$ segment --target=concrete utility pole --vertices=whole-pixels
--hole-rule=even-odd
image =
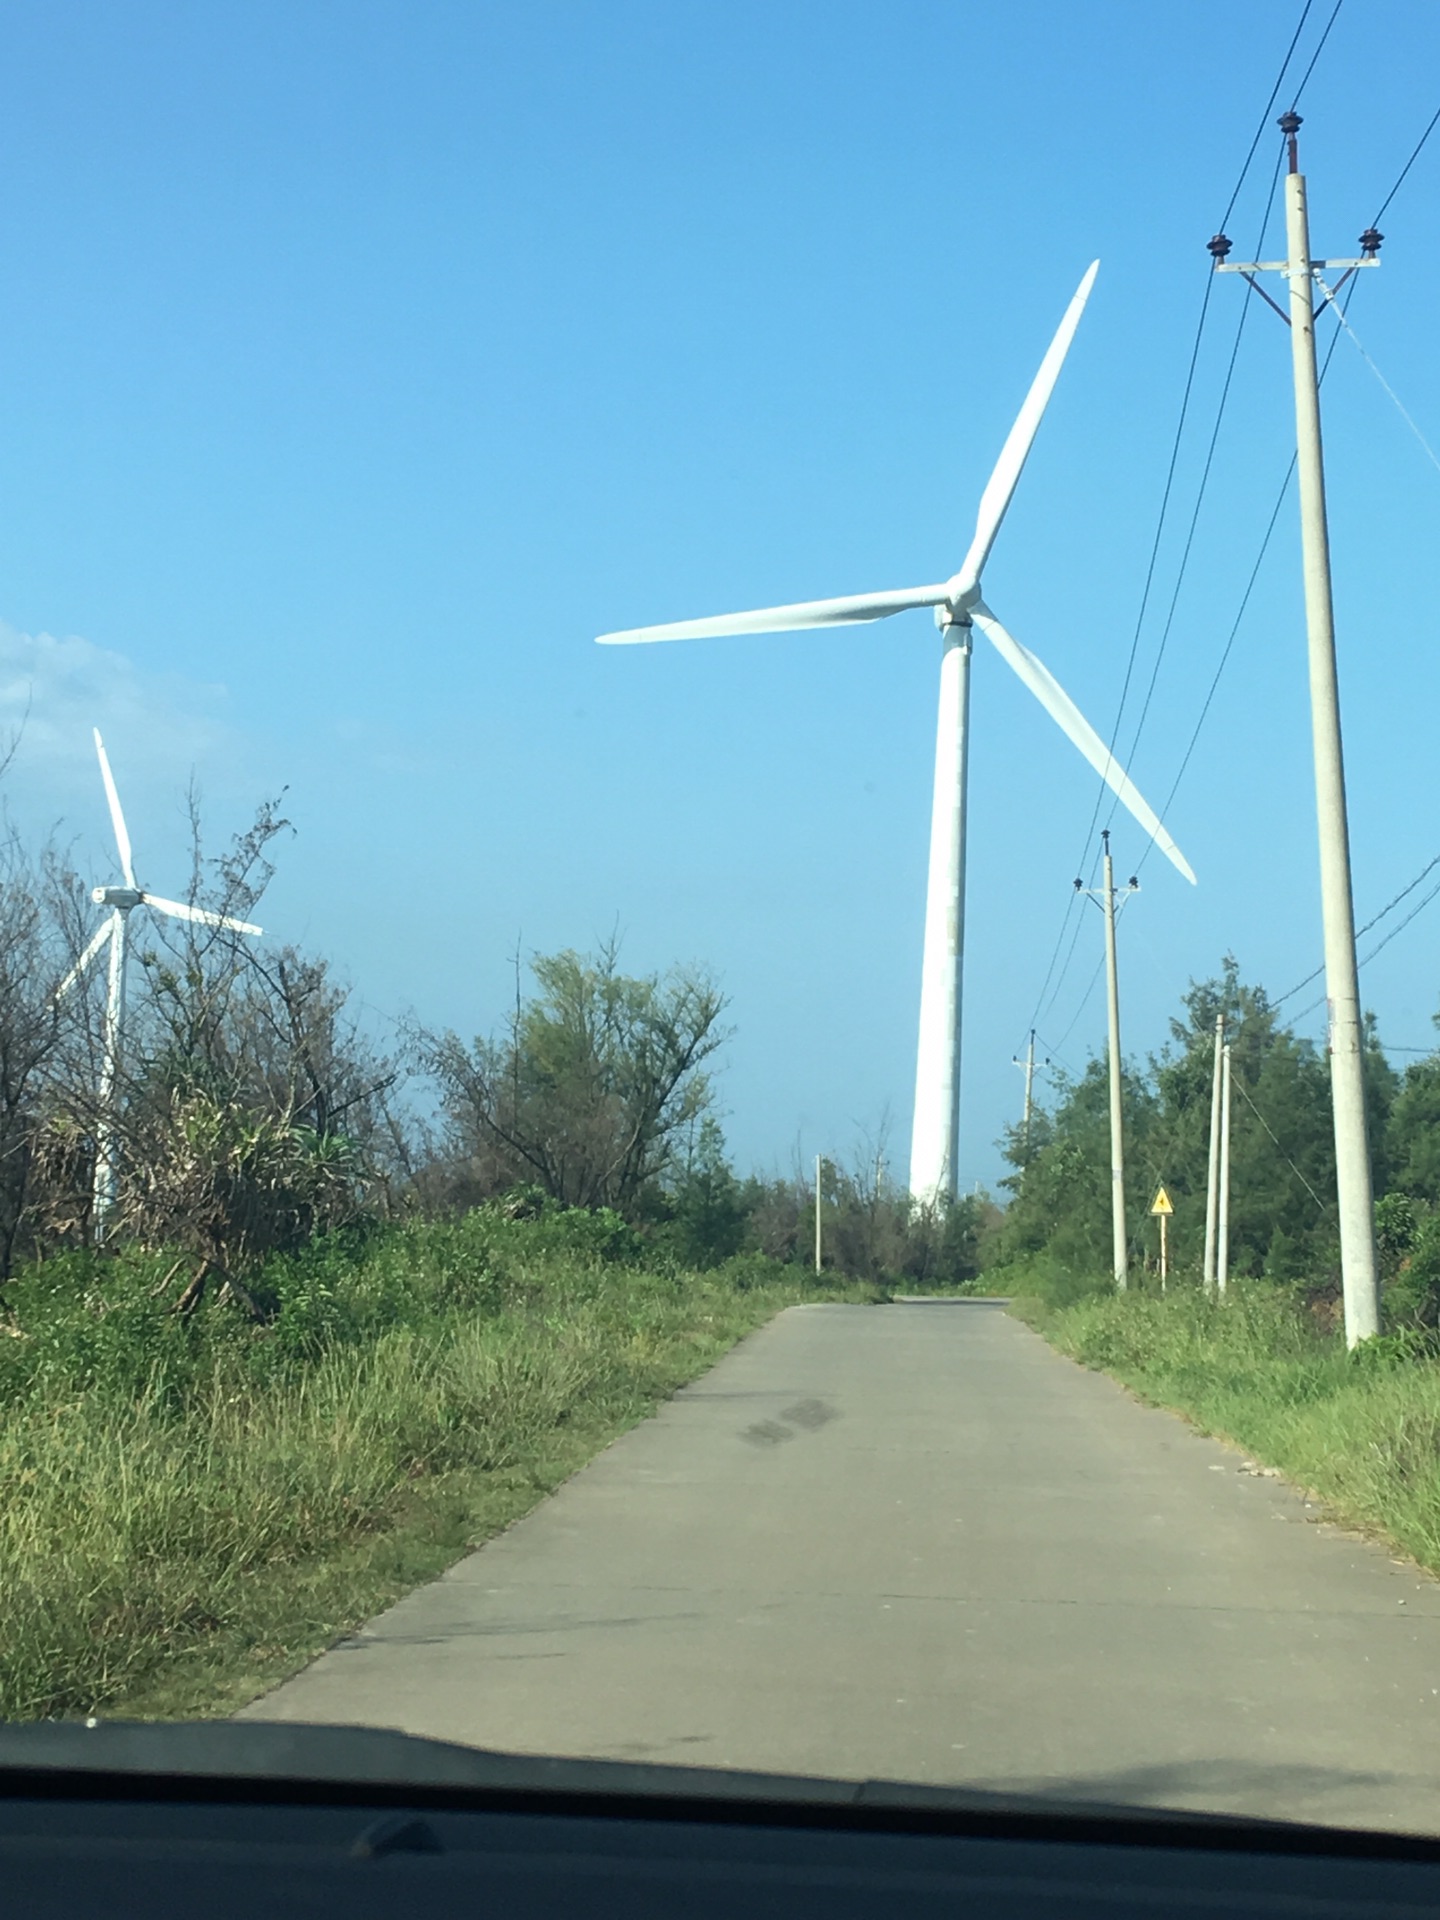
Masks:
[[[1119,1017],[1118,972],[1116,938],[1116,894],[1108,828],[1101,833],[1104,850],[1104,880],[1098,895],[1076,881],[1076,889],[1100,900],[1105,916],[1108,1001],[1113,1269],[1117,1290],[1126,1290],[1128,1283],[1128,1237],[1126,1221],[1123,1128],[1123,1085]],[[1133,877],[1121,893],[1127,895],[1138,891],[1138,883]]]
[[[822,1157],[817,1154],[815,1162],[815,1209],[814,1232],[814,1270],[818,1276],[822,1270],[822,1204],[821,1181]]]
[[[1222,1054],[1224,1047],[1225,1016],[1222,1010],[1216,1017],[1212,1079],[1212,1093],[1207,1174],[1207,1202],[1203,1270],[1203,1283],[1207,1291],[1214,1289],[1216,1278],[1216,1239],[1218,1215],[1220,1120],[1221,1110]]]
[[[1342,280],[1360,268],[1377,266],[1382,236],[1372,228],[1360,235],[1361,259],[1315,260],[1311,258],[1305,178],[1299,171],[1297,137],[1302,118],[1291,110],[1278,121],[1288,143],[1289,170],[1286,181],[1287,260],[1226,265],[1231,243],[1221,234],[1208,243],[1218,271],[1242,272],[1257,292],[1259,271],[1279,271],[1288,278],[1290,327],[1294,377],[1299,491],[1320,856],[1322,909],[1346,1343],[1351,1347],[1379,1332],[1379,1295],[1364,1083],[1364,1036],[1358,982],[1315,345],[1315,294],[1330,302],[1335,294],[1322,277],[1327,270],[1343,269]]]
[[[1023,1146],[1026,1165],[1029,1158],[1033,1105],[1033,1083],[1035,1067],[1035,1029],[1030,1029],[1026,1058],[1022,1061],[1014,1058],[1013,1063],[1024,1071],[1025,1080],[1023,1131]]]
[[[1221,1052],[1221,1109],[1215,1290],[1217,1297],[1224,1297],[1228,1284],[1230,1172],[1231,1100],[1231,1044],[1226,1042]]]

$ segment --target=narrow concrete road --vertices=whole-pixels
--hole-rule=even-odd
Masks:
[[[249,1717],[375,1724],[500,1749],[980,1786],[1431,1831],[1440,1830],[1440,1586],[1320,1520],[1299,1495],[1055,1353],[993,1304],[939,1302],[881,1307],[820,1306],[790,1310],[612,1447],[531,1515],[247,1710]]]

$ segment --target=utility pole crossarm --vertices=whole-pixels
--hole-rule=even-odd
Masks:
[[[1292,270],[1290,261],[1232,262],[1216,260],[1214,271],[1248,275],[1260,272],[1277,272],[1288,276]],[[1350,271],[1368,267],[1379,267],[1381,262],[1377,254],[1354,258],[1314,259],[1309,262],[1310,272],[1328,271],[1342,269]]]

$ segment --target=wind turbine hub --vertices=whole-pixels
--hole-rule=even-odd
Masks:
[[[92,890],[92,899],[95,904],[126,912],[140,905],[145,897],[142,891],[133,888],[115,887],[98,887]]]

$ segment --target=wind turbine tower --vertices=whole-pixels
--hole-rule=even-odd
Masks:
[[[259,926],[142,890],[137,886],[132,859],[132,846],[108,757],[98,728],[94,739],[112,824],[123,885],[94,888],[91,899],[109,910],[93,938],[56,991],[57,1001],[78,983],[108,944],[109,962],[97,1104],[93,1198],[94,1233],[97,1241],[104,1238],[118,1189],[117,1115],[124,1046],[127,952],[129,915],[142,905],[169,917],[252,936],[262,934]]]
[[[1172,838],[1102,740],[1044,665],[1002,626],[981,596],[981,577],[1098,272],[1098,261],[1088,268],[1051,342],[980,499],[974,536],[958,571],[936,584],[828,599],[603,634],[600,644],[627,644],[776,633],[868,623],[920,608],[931,608],[941,636],[940,681],[921,986],[918,1051],[910,1168],[910,1193],[921,1205],[945,1204],[957,1194],[957,1174],[971,662],[974,632],[978,629],[1174,865],[1193,885],[1195,876]]]

